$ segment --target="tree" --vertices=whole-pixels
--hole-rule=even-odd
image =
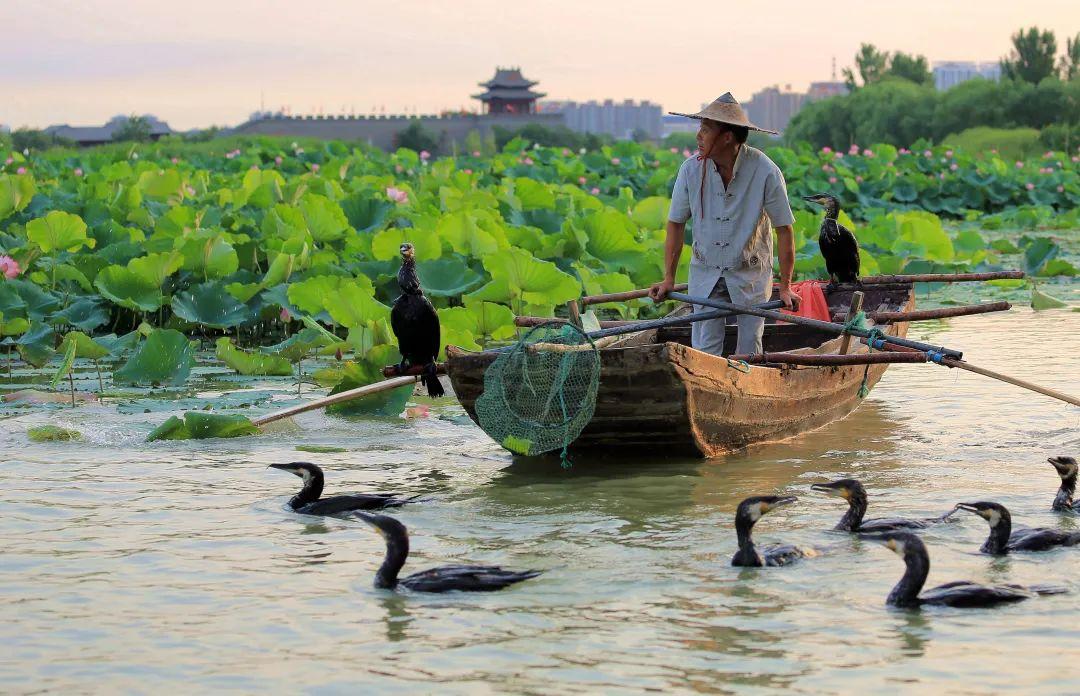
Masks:
[[[856,65],[863,85],[868,85],[880,80],[886,71],[889,56],[887,52],[881,52],[872,44],[861,44],[859,52],[855,57]],[[849,91],[855,91],[858,86],[852,68],[844,68],[843,73]]]
[[[1065,54],[1061,58],[1059,64],[1059,68],[1062,80],[1071,81],[1080,77],[1080,33],[1073,38],[1067,38]]]
[[[20,152],[27,150],[44,150],[56,147],[75,147],[75,142],[69,139],[63,138],[41,130],[25,128],[19,128],[11,133],[11,142],[13,149]]]
[[[395,147],[412,149],[417,152],[427,151],[436,155],[440,141],[432,132],[425,128],[419,120],[414,120],[404,129],[394,135]]]
[[[1032,27],[1026,31],[1022,29],[1012,36],[1013,50],[1008,57],[1002,59],[1000,63],[1003,77],[1014,80],[1037,84],[1044,79],[1055,75],[1055,57],[1057,50],[1056,38],[1051,30],[1041,31],[1036,27]]]
[[[133,114],[127,118],[123,125],[113,131],[112,138],[115,142],[125,141],[144,142],[150,140],[152,129],[150,122],[146,117]]]
[[[927,57],[920,55],[907,54],[900,52],[895,52],[890,59],[887,74],[896,77],[906,79],[917,84],[930,85],[933,81],[933,77],[928,65]]]

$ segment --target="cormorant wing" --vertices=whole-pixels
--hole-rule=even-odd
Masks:
[[[304,506],[296,511],[304,514],[321,515],[332,515],[361,510],[375,510],[393,507],[399,507],[407,502],[393,494],[349,494],[322,498]]]
[[[1031,551],[1040,551],[1059,546],[1072,546],[1080,543],[1080,533],[1067,533],[1047,528],[1038,528],[1034,529],[1013,530],[1007,545],[1008,550]]]
[[[538,576],[542,572],[537,570],[519,571],[506,570],[497,566],[459,565],[438,567],[412,574],[400,580],[400,584],[417,591],[442,592],[455,590],[466,591],[492,591],[501,589],[509,585]]]
[[[965,608],[990,606],[995,604],[1021,601],[1033,597],[1033,593],[1022,587],[1013,585],[991,586],[980,585],[969,581],[956,581],[935,587],[920,594],[919,599],[922,603]]]
[[[760,552],[765,561],[765,565],[770,566],[780,566],[787,565],[807,555],[805,551],[793,545],[776,545],[760,549]]]
[[[897,518],[873,518],[875,519],[863,520],[857,531],[861,533],[883,533],[893,531],[897,531],[924,528],[929,525],[927,521],[911,519]]]

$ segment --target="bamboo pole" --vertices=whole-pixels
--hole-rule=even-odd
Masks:
[[[637,290],[591,296],[582,297],[580,301],[581,305],[584,306],[609,302],[620,302],[644,298],[649,296],[649,289],[645,288]],[[682,292],[688,289],[688,284],[678,284],[672,289],[677,292]]]
[[[901,363],[925,363],[928,359],[926,353],[917,351],[907,352],[898,351],[852,354],[832,354],[764,353],[748,355],[734,355],[726,356],[731,360],[742,360],[751,364],[772,363],[817,366],[836,366]]]
[[[260,426],[305,412],[319,409],[342,402],[412,384],[418,381],[418,377],[410,375],[389,379],[342,392],[278,411],[252,420],[253,425]]]
[[[1024,279],[1026,274],[1022,271],[1002,271],[996,272],[942,274],[883,275],[879,276],[870,276],[859,279],[862,284],[908,283],[921,282],[940,282],[944,283],[986,281],[991,280],[1014,279]]]
[[[848,312],[848,317],[855,317],[862,309],[865,294],[861,291],[855,291],[852,295]],[[844,354],[848,353],[850,345],[851,338],[850,334],[845,333],[842,338],[840,347],[837,353]]]
[[[962,316],[968,316],[1001,311],[1008,311],[1012,307],[1010,303],[1003,301],[999,302],[924,310],[915,310],[907,312],[893,312],[885,311],[868,313],[868,317],[878,323],[884,323],[903,322],[939,319]]]

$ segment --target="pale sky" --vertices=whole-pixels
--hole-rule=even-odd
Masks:
[[[1023,25],[1054,29],[1060,46],[1080,31],[1080,0],[760,0],[742,3],[641,0],[442,0],[438,1],[298,0],[0,0],[0,125],[42,127],[56,123],[99,125],[115,114],[153,113],[177,129],[242,123],[263,101],[269,110],[287,106],[293,113],[400,112],[428,112],[479,105],[468,97],[500,66],[519,66],[552,99],[649,99],[669,110],[695,110],[728,89],[744,102],[758,89],[774,84],[804,90],[811,81],[829,79],[834,55],[839,69],[851,63],[861,41],[938,60],[995,60],[1009,52],[1009,35]]]

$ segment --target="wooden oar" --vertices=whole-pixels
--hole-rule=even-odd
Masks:
[[[418,376],[408,375],[377,382],[345,391],[275,412],[258,418],[251,419],[252,424],[260,426],[302,413],[323,408],[332,405],[415,383],[419,378]]]
[[[871,336],[871,331],[854,328],[849,328],[842,324],[818,320],[785,313],[706,298],[697,298],[673,291],[668,297],[682,302],[721,309],[740,314],[748,314],[809,327],[839,335],[847,333],[861,337]],[[884,336],[884,340],[889,344],[911,348],[926,352],[930,351],[958,359],[962,359],[962,352],[894,336]]]
[[[991,370],[973,365],[965,361],[955,359],[940,355],[928,354],[930,361],[952,368],[958,368],[1021,387],[1076,406],[1080,406],[1080,398],[1076,397],[1023,380]],[[875,338],[872,343],[863,337],[862,341],[875,349],[885,344],[879,339]],[[891,350],[906,352],[912,350],[905,347],[891,347]]]

